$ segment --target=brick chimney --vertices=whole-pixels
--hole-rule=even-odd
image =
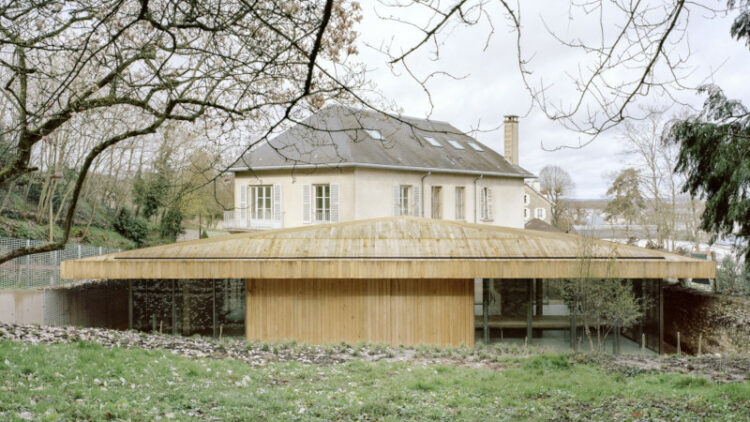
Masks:
[[[517,165],[519,164],[518,133],[518,116],[514,115],[506,115],[504,118],[504,157],[512,164]]]

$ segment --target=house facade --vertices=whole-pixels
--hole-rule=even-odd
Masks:
[[[525,223],[533,219],[537,219],[549,224],[552,224],[552,203],[541,193],[538,181],[535,180],[524,185],[523,200],[523,217]]]
[[[235,209],[226,213],[224,227],[234,232],[340,222],[391,216],[418,216],[519,228],[523,228],[524,179],[535,176],[447,123],[420,119],[387,116],[379,113],[334,106],[326,108],[275,138],[262,144],[245,155],[234,169]],[[506,130],[506,144],[518,143],[517,128],[510,131]],[[506,126],[518,125],[517,118],[506,118]]]

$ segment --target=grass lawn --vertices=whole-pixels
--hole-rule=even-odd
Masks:
[[[526,358],[510,358],[495,369],[359,360],[339,364],[319,365],[294,362],[276,362],[257,368],[232,359],[194,359],[177,356],[163,350],[104,348],[98,344],[85,342],[51,345],[32,345],[2,340],[0,344],[0,420],[87,420],[120,419],[299,420],[375,420],[431,419],[442,420],[565,420],[569,419],[620,420],[648,419],[679,420],[747,420],[750,416],[750,382],[720,384],[703,378],[674,374],[619,372],[605,369],[594,363],[581,363],[567,355],[539,355]]]

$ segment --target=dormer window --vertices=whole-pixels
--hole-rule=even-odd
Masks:
[[[475,150],[479,152],[484,152],[484,150],[481,146],[474,142],[468,142],[469,146],[470,146]]]
[[[365,132],[372,138],[376,140],[383,141],[385,141],[385,139],[379,130],[373,129],[365,129]]]
[[[437,147],[442,147],[443,145],[441,144],[435,139],[431,137],[424,137],[425,140],[431,145]]]
[[[464,146],[457,141],[450,139],[448,141],[452,147],[453,146],[456,149],[460,150],[464,150],[465,149]]]

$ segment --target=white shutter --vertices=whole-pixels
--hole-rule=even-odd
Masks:
[[[399,216],[400,214],[400,186],[398,185],[394,185],[393,188],[393,215],[395,216]]]
[[[412,189],[414,193],[413,198],[413,206],[412,211],[413,209],[412,215],[416,216],[420,216],[421,214],[421,204],[420,187],[415,185]]]
[[[494,220],[492,192],[490,188],[486,188],[487,190],[487,219],[490,220]]]
[[[311,185],[306,184],[302,186],[303,190],[303,207],[302,211],[303,217],[303,224],[311,224],[311,216],[312,212],[311,207]]]
[[[273,220],[277,221],[281,221],[281,212],[282,214],[281,202],[282,198],[281,197],[282,192],[281,191],[281,184],[274,184],[272,190],[272,212]]]
[[[339,222],[339,184],[330,184],[330,216],[331,222]]]
[[[249,187],[248,185],[241,185],[240,188],[239,214],[240,221],[244,222],[247,218],[248,202],[247,200]]]
[[[487,207],[485,204],[487,201],[487,192],[484,188],[480,188],[479,191],[479,218],[483,220],[487,220]]]

